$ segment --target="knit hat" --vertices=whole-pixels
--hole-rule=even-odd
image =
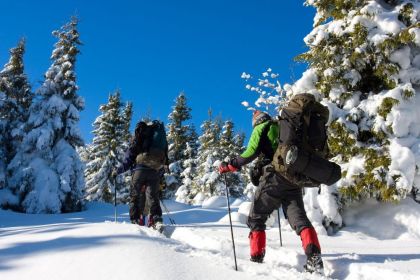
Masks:
[[[256,110],[253,112],[252,123],[253,128],[258,125],[266,121],[271,120],[271,118],[267,113],[257,110]]]

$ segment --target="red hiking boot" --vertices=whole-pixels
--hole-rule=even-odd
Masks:
[[[251,258],[249,259],[253,262],[255,262],[262,263],[265,255],[266,240],[266,236],[265,231],[251,231],[249,235],[250,243],[250,252]]]

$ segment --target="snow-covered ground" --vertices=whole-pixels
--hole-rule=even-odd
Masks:
[[[326,278],[301,272],[305,260],[298,236],[292,231],[283,217],[281,221],[283,244],[280,248],[278,225],[273,218],[267,232],[267,254],[263,265],[249,262],[248,229],[244,223],[244,215],[236,212],[240,203],[234,203],[234,233],[239,272],[235,272],[229,224],[225,207],[220,207],[220,200],[216,199],[205,204],[205,207],[190,206],[170,201],[165,202],[178,226],[167,226],[164,236],[151,229],[128,224],[128,208],[124,205],[118,206],[118,222],[114,223],[114,210],[112,205],[92,203],[85,212],[59,215],[34,215],[14,213],[9,211],[0,211],[0,280],[25,279],[75,279],[79,280],[88,279],[183,279],[317,279],[420,279],[420,205],[408,199],[399,205],[380,205],[374,202],[349,210],[345,218],[347,226],[334,236],[319,235],[324,257]],[[167,214],[164,222],[169,222]]]

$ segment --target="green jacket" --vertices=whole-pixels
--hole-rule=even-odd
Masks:
[[[230,164],[237,168],[238,168],[251,162],[261,154],[263,154],[266,159],[272,160],[274,153],[277,148],[278,144],[278,140],[279,130],[277,123],[271,121],[267,121],[256,126],[253,130],[249,141],[246,150],[239,156],[231,161]]]

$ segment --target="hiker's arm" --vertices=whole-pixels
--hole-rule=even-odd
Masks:
[[[263,131],[266,124],[260,124],[254,128],[247,146],[247,149],[239,156],[232,160],[231,160],[230,164],[236,168],[239,168],[251,162],[255,159],[257,158],[261,151],[261,147],[260,142],[262,134]]]
[[[131,168],[131,167],[134,163],[138,153],[137,148],[134,142],[134,140],[130,145],[129,149],[126,152],[123,160],[119,166],[117,170],[117,173],[120,174],[125,172]]]

